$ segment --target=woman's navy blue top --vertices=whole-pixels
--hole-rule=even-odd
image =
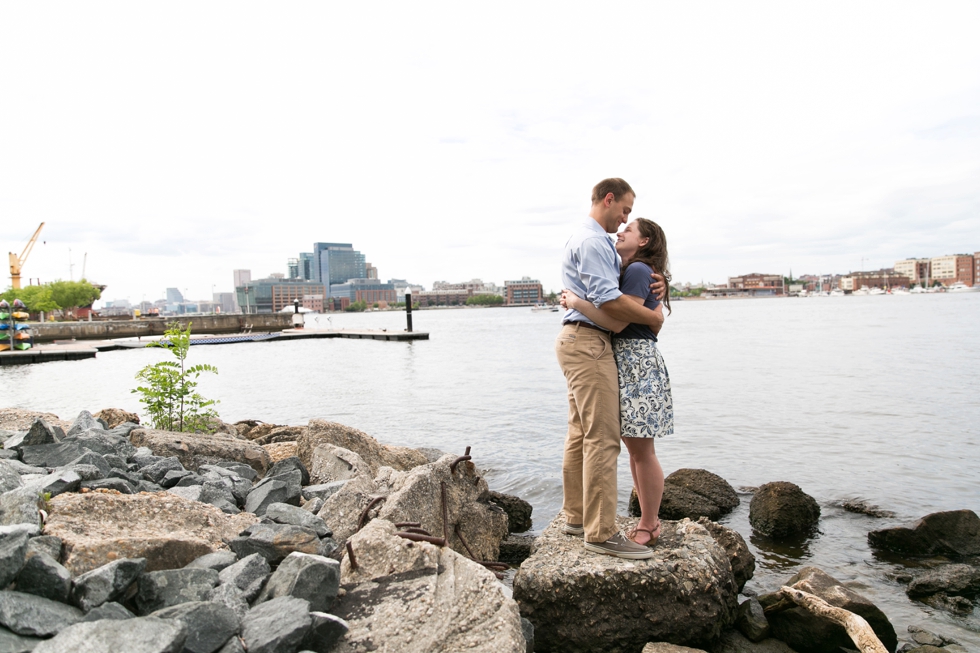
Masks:
[[[620,291],[625,294],[644,298],[644,306],[650,309],[654,309],[661,303],[650,289],[652,269],[649,265],[641,262],[633,262],[626,269],[621,276]],[[631,323],[620,333],[614,334],[614,338],[629,339],[649,339],[657,342],[657,337],[648,325]]]

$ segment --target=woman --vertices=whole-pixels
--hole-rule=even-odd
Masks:
[[[638,524],[627,536],[637,544],[654,546],[660,535],[661,525],[658,516],[664,485],[664,476],[654,448],[654,439],[673,433],[673,410],[669,377],[662,357],[656,345],[657,333],[648,325],[627,323],[613,319],[589,302],[566,290],[562,294],[562,304],[580,312],[597,324],[614,332],[613,343],[619,378],[621,421],[621,437],[629,452],[631,473],[638,497],[642,515]],[[638,218],[617,234],[616,249],[622,260],[620,290],[633,300],[651,309],[661,311],[666,305],[669,314],[669,265],[665,235],[660,226],[649,220]],[[662,304],[650,290],[649,279],[654,269],[662,274],[668,283],[668,290]]]

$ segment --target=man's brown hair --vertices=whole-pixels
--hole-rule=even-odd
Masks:
[[[609,178],[601,181],[593,188],[592,195],[592,204],[595,205],[602,201],[609,193],[613,193],[615,201],[620,201],[625,194],[631,194],[636,198],[636,193],[625,180],[618,178]]]

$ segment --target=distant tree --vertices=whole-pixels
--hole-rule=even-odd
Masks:
[[[558,301],[558,295],[553,291],[551,291],[548,296],[548,302],[552,304],[556,304]]]
[[[361,312],[365,311],[367,307],[367,303],[361,299],[360,301],[356,301],[348,305],[349,306],[343,310],[346,312]]]
[[[466,305],[482,305],[486,306],[501,305],[503,304],[504,300],[502,296],[491,294],[480,294],[469,297],[466,302]]]
[[[379,308],[379,304],[378,302],[374,302],[372,306],[372,307],[376,309]]]
[[[100,289],[83,279],[78,282],[58,280],[49,284],[52,299],[62,310],[72,314],[79,307],[88,306],[101,297]]]
[[[51,289],[49,285],[41,285],[39,286],[29,286],[15,290],[11,288],[4,293],[0,294],[0,298],[4,299],[11,303],[16,299],[20,299],[27,306],[29,313],[36,314],[42,311],[49,312],[61,308],[52,297]]]

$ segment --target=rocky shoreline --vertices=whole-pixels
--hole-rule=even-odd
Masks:
[[[663,507],[664,533],[651,560],[629,561],[585,553],[579,539],[563,534],[561,513],[538,537],[531,536],[531,506],[520,498],[493,492],[469,454],[385,445],[357,429],[317,419],[304,426],[271,425],[252,420],[215,424],[215,434],[173,433],[140,427],[138,415],[114,409],[82,413],[69,423],[51,414],[2,408],[0,426],[0,653],[81,651],[225,653],[497,651],[784,653],[832,653],[854,647],[844,628],[816,617],[778,593],[746,598],[739,594],[755,570],[755,559],[740,534],[716,522],[741,502],[725,480],[705,470],[679,470],[667,478]],[[908,596],[955,615],[972,611],[980,590],[980,518],[970,510],[931,514],[911,526],[869,532],[873,549],[913,558],[943,559],[907,574]],[[903,644],[888,619],[872,602],[815,567],[805,567],[784,583],[865,618],[887,651],[966,651],[959,643],[911,626]],[[776,482],[755,489],[749,510],[753,530],[770,538],[805,537],[821,519],[819,505],[792,483]],[[512,590],[500,582],[501,572],[519,564]],[[636,521],[639,507],[631,504],[632,516],[619,518],[624,529]]]

